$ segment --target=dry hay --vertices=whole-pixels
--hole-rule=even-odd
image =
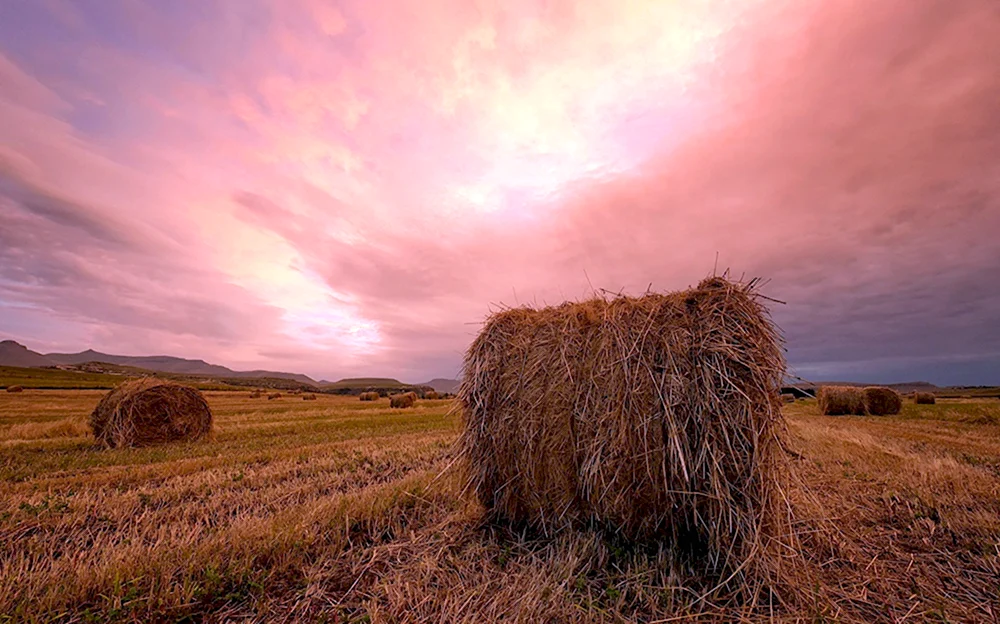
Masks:
[[[378,392],[362,392],[359,396],[360,401],[375,401],[379,400],[380,396]]]
[[[866,415],[866,410],[864,393],[860,388],[849,386],[821,386],[817,394],[818,404],[822,415]]]
[[[262,393],[259,391],[254,391],[250,393],[249,397],[252,399],[256,399],[261,397]]]
[[[405,393],[397,394],[390,396],[390,408],[407,408],[412,407],[416,404],[417,396],[413,391]]]
[[[926,392],[915,392],[913,396],[914,402],[917,404],[936,404],[936,396],[932,393]]]
[[[24,391],[24,390],[23,386],[17,385],[13,385],[6,388],[6,392],[11,393],[19,393]]]
[[[281,393],[275,392],[276,393],[271,393],[267,395],[267,399],[270,400],[279,399],[282,397]]]
[[[311,401],[317,400],[317,398],[315,394],[310,393],[306,393],[302,395],[302,399],[304,400]]]
[[[865,387],[863,391],[865,408],[868,414],[877,416],[882,415],[891,415],[900,413],[902,406],[902,399],[899,393],[890,388],[884,387]]]
[[[125,382],[105,395],[90,415],[89,424],[96,438],[108,447],[142,446],[155,443],[179,440],[195,440],[210,432],[212,424],[212,413],[204,397],[197,389],[155,378],[147,377]]]
[[[780,509],[786,469],[782,448],[785,427],[778,393],[785,369],[779,335],[755,290],[756,281],[744,284],[713,277],[684,292],[592,300],[539,309],[513,308],[492,315],[466,354],[460,395],[464,428],[458,444],[466,463],[468,482],[491,518],[550,532],[569,526],[608,528],[618,539],[655,541],[668,544],[673,563],[696,574],[725,579],[722,584],[754,594],[771,580],[781,558],[776,549],[789,528]]]
[[[781,393],[781,398],[784,403],[795,403],[796,399],[795,395],[790,393]]]
[[[430,400],[434,400],[439,399],[439,394],[435,391],[428,391],[424,393],[424,398]]]

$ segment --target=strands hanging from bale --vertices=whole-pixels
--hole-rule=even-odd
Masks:
[[[360,401],[375,401],[379,400],[380,396],[378,392],[363,392],[359,395]]]
[[[308,401],[312,401],[317,400],[317,398],[315,394],[309,393],[307,393],[302,395],[302,399]]]
[[[416,404],[417,396],[413,391],[409,392],[390,396],[390,408],[407,408],[412,407]]]
[[[744,285],[714,277],[685,292],[593,300],[540,309],[515,308],[492,315],[466,354],[460,395],[464,426],[458,445],[467,465],[468,487],[478,495],[490,518],[528,525],[548,533],[569,526],[603,526],[628,539],[666,541],[675,564],[725,578],[731,586],[754,593],[773,573],[781,558],[776,547],[788,529],[779,512],[785,469],[781,448],[785,429],[778,392],[785,371],[779,336],[754,289],[756,281]]]
[[[428,391],[424,393],[424,398],[428,400],[435,400],[439,399],[439,394],[435,391]]]
[[[276,393],[271,393],[267,395],[267,399],[270,400],[280,399],[282,397],[281,393],[275,392]]]
[[[212,413],[201,392],[194,388],[159,379],[148,377],[125,382],[105,395],[91,414],[89,421],[91,429],[98,440],[110,447],[143,446],[156,443],[180,440],[196,440],[209,432],[212,425]]]
[[[859,388],[850,386],[821,386],[817,395],[819,408],[822,414],[827,415],[866,415],[864,392]]]
[[[913,396],[914,402],[917,404],[936,404],[936,397],[933,393],[915,392]]]
[[[890,388],[884,387],[867,387],[863,389],[865,408],[868,414],[877,416],[884,415],[892,415],[900,413],[902,406],[902,398],[899,393]]]
[[[786,393],[781,394],[781,398],[784,403],[793,403],[797,400],[794,394]]]
[[[6,388],[6,392],[11,393],[19,393],[24,391],[23,387],[19,385],[13,385]]]

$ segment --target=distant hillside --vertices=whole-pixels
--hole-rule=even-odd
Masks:
[[[269,378],[286,379],[314,385],[315,381],[305,375],[289,373],[257,370],[253,371],[236,371],[220,365],[210,364],[202,360],[194,360],[168,356],[122,356],[103,353],[88,349],[82,352],[69,354],[57,353],[46,354],[44,357],[50,361],[50,365],[78,365],[90,362],[101,362],[123,366],[130,366],[160,372],[191,375],[237,378]]]
[[[440,393],[456,393],[461,381],[451,379],[439,378],[434,379],[419,385],[432,387],[436,391]]]
[[[54,365],[54,362],[41,354],[31,350],[13,340],[0,341],[0,366],[25,367],[42,367]]]

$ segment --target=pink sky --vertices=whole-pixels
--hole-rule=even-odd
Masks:
[[[771,280],[764,292],[788,302],[773,311],[786,334],[792,371],[806,377],[886,381],[925,378],[942,383],[1000,383],[1000,244],[1000,5],[994,0],[779,0],[623,2],[420,2],[40,0],[0,8],[0,334],[40,351],[98,350],[129,355],[168,354],[243,368],[281,369],[323,378],[385,374],[413,382],[458,373],[462,353],[493,304],[552,303],[585,297],[592,287],[631,293],[686,288],[719,266]]]

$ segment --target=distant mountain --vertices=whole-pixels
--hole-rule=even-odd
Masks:
[[[0,366],[31,367],[49,367],[61,365],[77,366],[91,362],[99,362],[167,373],[227,378],[270,378],[285,379],[307,384],[315,385],[316,382],[306,375],[262,370],[246,371],[235,371],[226,367],[207,363],[202,360],[195,360],[166,356],[122,356],[98,352],[90,349],[79,353],[52,353],[43,355],[33,351],[12,340],[0,341]]]
[[[380,387],[385,388],[409,386],[409,385],[392,378],[346,378],[335,382],[324,381],[319,384],[322,387],[337,388],[364,388],[371,387],[375,388]]]
[[[455,393],[460,385],[460,381],[451,379],[437,378],[432,380],[418,385],[433,387],[431,388],[440,393]]]
[[[0,366],[29,367],[43,367],[55,365],[55,362],[43,355],[29,349],[13,340],[0,341]]]

